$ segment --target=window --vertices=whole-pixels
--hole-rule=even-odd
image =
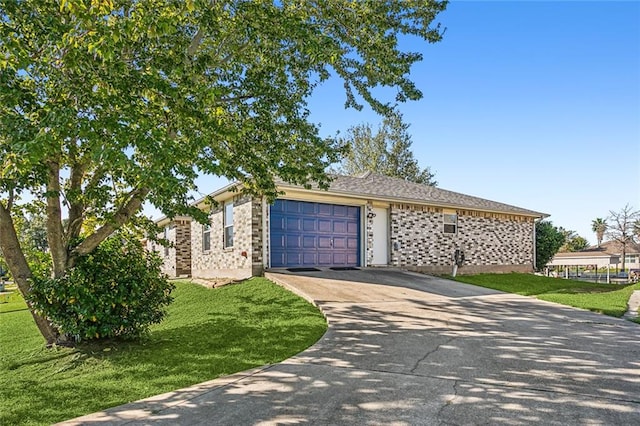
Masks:
[[[625,258],[625,263],[636,263],[636,255],[626,255]]]
[[[203,251],[209,251],[211,247],[211,237],[210,239],[211,229],[209,224],[203,226],[202,245]]]
[[[233,246],[233,202],[229,201],[224,204],[224,213],[223,217],[224,233],[223,237],[224,239],[224,247],[228,248]]]
[[[444,223],[443,229],[445,234],[456,234],[457,232],[457,214],[446,213],[444,214],[443,225]]]

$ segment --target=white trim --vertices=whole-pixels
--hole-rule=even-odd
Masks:
[[[373,237],[372,248],[372,259],[371,266],[389,266],[389,252],[390,254],[389,245],[390,237],[389,232],[390,228],[389,223],[389,208],[376,207],[371,210],[376,215],[372,220],[372,233]],[[376,262],[375,255],[376,257],[376,250],[383,246],[384,256],[383,262]],[[381,225],[380,218],[384,218],[384,233],[376,232],[376,230],[381,231],[376,228],[376,224]],[[380,242],[385,242],[381,246]],[[381,254],[381,251],[377,252]]]
[[[367,221],[368,207],[369,206],[365,205],[360,207],[360,245],[359,243],[360,251],[359,256],[360,260],[359,264],[363,267],[367,267],[370,266],[367,261],[367,254],[368,250],[367,241]]]
[[[309,190],[297,191],[286,191],[284,194],[278,197],[278,199],[287,200],[330,204],[354,206],[366,206],[370,200],[367,198],[358,198],[341,196],[326,192],[320,193]]]
[[[266,197],[262,197],[262,229],[262,244],[263,266],[264,269],[270,269],[270,256],[269,252],[270,246],[270,237],[268,216],[268,205]]]

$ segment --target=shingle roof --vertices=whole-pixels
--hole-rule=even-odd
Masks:
[[[608,253],[617,254],[622,254],[622,244],[616,241],[610,240],[602,243],[599,249]],[[633,254],[640,253],[640,243],[636,243],[635,241],[631,241],[626,244],[625,250],[626,254]],[[596,248],[590,248],[586,250],[594,249],[598,249]]]
[[[382,199],[388,201],[414,203],[446,207],[514,214],[536,217],[546,217],[546,214],[506,204],[422,184],[415,183],[375,173],[369,172],[361,176],[345,176],[337,175],[333,176],[333,180],[330,184],[329,193],[357,196],[366,196],[373,199]],[[294,186],[279,181],[279,187],[292,187]]]

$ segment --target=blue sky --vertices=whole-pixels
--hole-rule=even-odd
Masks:
[[[425,96],[421,101],[401,104],[400,109],[410,126],[414,154],[422,166],[429,166],[435,172],[439,187],[547,213],[555,225],[576,231],[591,242],[596,243],[590,225],[594,218],[608,216],[610,210],[618,211],[627,203],[640,209],[640,2],[455,1],[436,20],[447,28],[443,41],[432,45],[404,39],[407,48],[423,52],[424,60],[413,67],[411,76]],[[340,80],[332,80],[317,89],[309,104],[312,121],[322,123],[321,133],[328,136],[365,122],[377,125],[382,119],[366,108],[362,111],[343,110],[344,96]],[[223,183],[206,179],[202,191],[214,190]]]

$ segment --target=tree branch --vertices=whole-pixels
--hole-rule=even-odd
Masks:
[[[130,191],[127,201],[116,211],[112,220],[102,226],[71,251],[69,264],[73,264],[74,260],[79,256],[88,254],[92,251],[103,241],[124,224],[136,213],[140,210],[143,202],[150,190],[146,188],[137,188]]]
[[[204,37],[204,33],[201,28],[199,28],[191,42],[187,48],[187,54],[189,58],[189,59],[193,56],[194,56],[197,50],[201,44]]]

